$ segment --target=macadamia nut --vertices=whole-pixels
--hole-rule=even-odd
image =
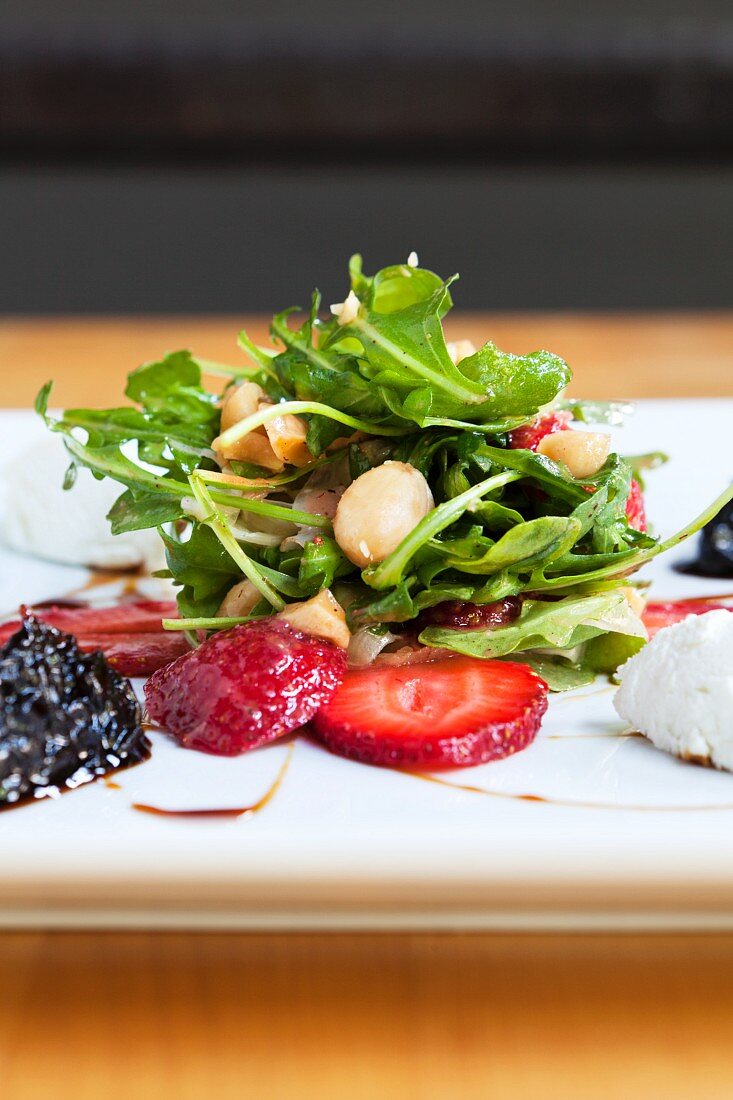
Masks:
[[[569,430],[561,430],[545,436],[538,445],[537,451],[554,461],[565,465],[573,477],[580,479],[590,477],[598,471],[608,457],[610,450],[610,437],[604,433]]]
[[[350,561],[362,568],[384,560],[434,507],[434,501],[426,479],[419,471],[409,464],[393,461],[389,461],[367,471],[355,480],[346,490],[340,500],[334,520],[334,537]]]

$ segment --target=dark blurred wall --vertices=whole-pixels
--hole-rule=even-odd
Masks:
[[[414,17],[388,2],[251,5],[223,1],[136,4],[32,2],[0,13],[0,312],[245,311],[304,301],[313,283],[334,299],[343,293],[346,257],[361,249],[369,269],[418,249],[423,261],[444,273],[462,272],[456,301],[467,308],[701,308],[731,306],[729,262],[733,237],[733,10],[730,1],[569,4],[423,1]]]

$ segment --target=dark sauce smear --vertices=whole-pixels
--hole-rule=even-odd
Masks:
[[[257,811],[258,805],[242,807],[201,809],[167,809],[143,803],[132,803],[132,809],[144,813],[158,816],[179,817],[200,817],[213,818],[218,817],[231,818]]]
[[[132,808],[137,811],[157,816],[185,818],[235,818],[256,813],[261,810],[273,799],[280,787],[290,765],[293,753],[293,743],[291,742],[283,762],[272,784],[256,802],[246,806],[215,808],[185,809],[168,809],[144,803],[133,803]]]
[[[697,576],[714,577],[733,577],[733,501],[727,504],[702,530],[698,546],[698,556],[694,561],[677,567],[680,572]]]
[[[53,796],[121,768],[141,762],[150,756],[150,745],[142,727],[142,711],[129,682],[118,674],[99,652],[84,655],[73,638],[29,616],[0,650],[0,810],[11,808],[23,802]]]

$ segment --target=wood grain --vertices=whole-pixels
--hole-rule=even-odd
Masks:
[[[33,1100],[48,1094],[76,1100],[142,1100],[262,1097],[271,1100],[454,1100],[486,1100],[490,1097],[540,1100],[728,1100],[733,1093],[733,1058],[731,1054],[733,937],[381,936],[62,934],[5,934],[0,940],[3,997],[0,1001],[0,1069],[5,1097]]]
[[[485,1100],[493,1096],[518,1100],[690,1100],[727,1100],[732,1094],[733,936],[724,936],[284,935],[6,933],[0,936],[0,1079],[5,1097],[33,1100],[50,1092],[64,1100],[140,1100],[262,1097],[331,1100]],[[473,316],[456,319],[451,331],[520,351],[545,346],[564,355],[576,370],[576,391],[595,397],[717,395],[732,393],[733,315],[654,317]],[[132,366],[183,345],[208,358],[236,361],[234,337],[242,318],[145,320],[29,320],[0,322],[0,405],[26,406],[47,377],[57,378],[56,403],[102,405],[119,401],[125,374]],[[264,326],[249,320],[257,340],[265,339]]]
[[[467,336],[478,344],[490,339],[513,353],[546,348],[564,356],[574,370],[573,392],[589,397],[712,396],[733,393],[733,313],[727,314],[650,316],[529,314],[525,315],[462,314],[451,319],[448,328],[451,336]],[[236,346],[236,333],[244,325],[258,342],[268,342],[264,319],[253,317],[181,318],[62,319],[0,320],[0,406],[28,406],[45,380],[55,378],[54,404],[102,406],[119,403],[127,371],[172,349],[187,347],[203,358],[232,363],[244,361]]]

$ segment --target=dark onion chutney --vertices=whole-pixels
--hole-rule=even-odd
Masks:
[[[680,571],[694,575],[714,577],[733,577],[733,501],[731,501],[711,520],[703,528],[698,545],[698,554],[695,561],[680,566]]]
[[[24,801],[57,795],[63,790],[75,788],[103,775],[149,758],[151,746],[143,730],[141,708],[128,681],[119,675],[107,662],[101,652],[82,654],[74,638],[28,616],[0,651],[0,811]]]

